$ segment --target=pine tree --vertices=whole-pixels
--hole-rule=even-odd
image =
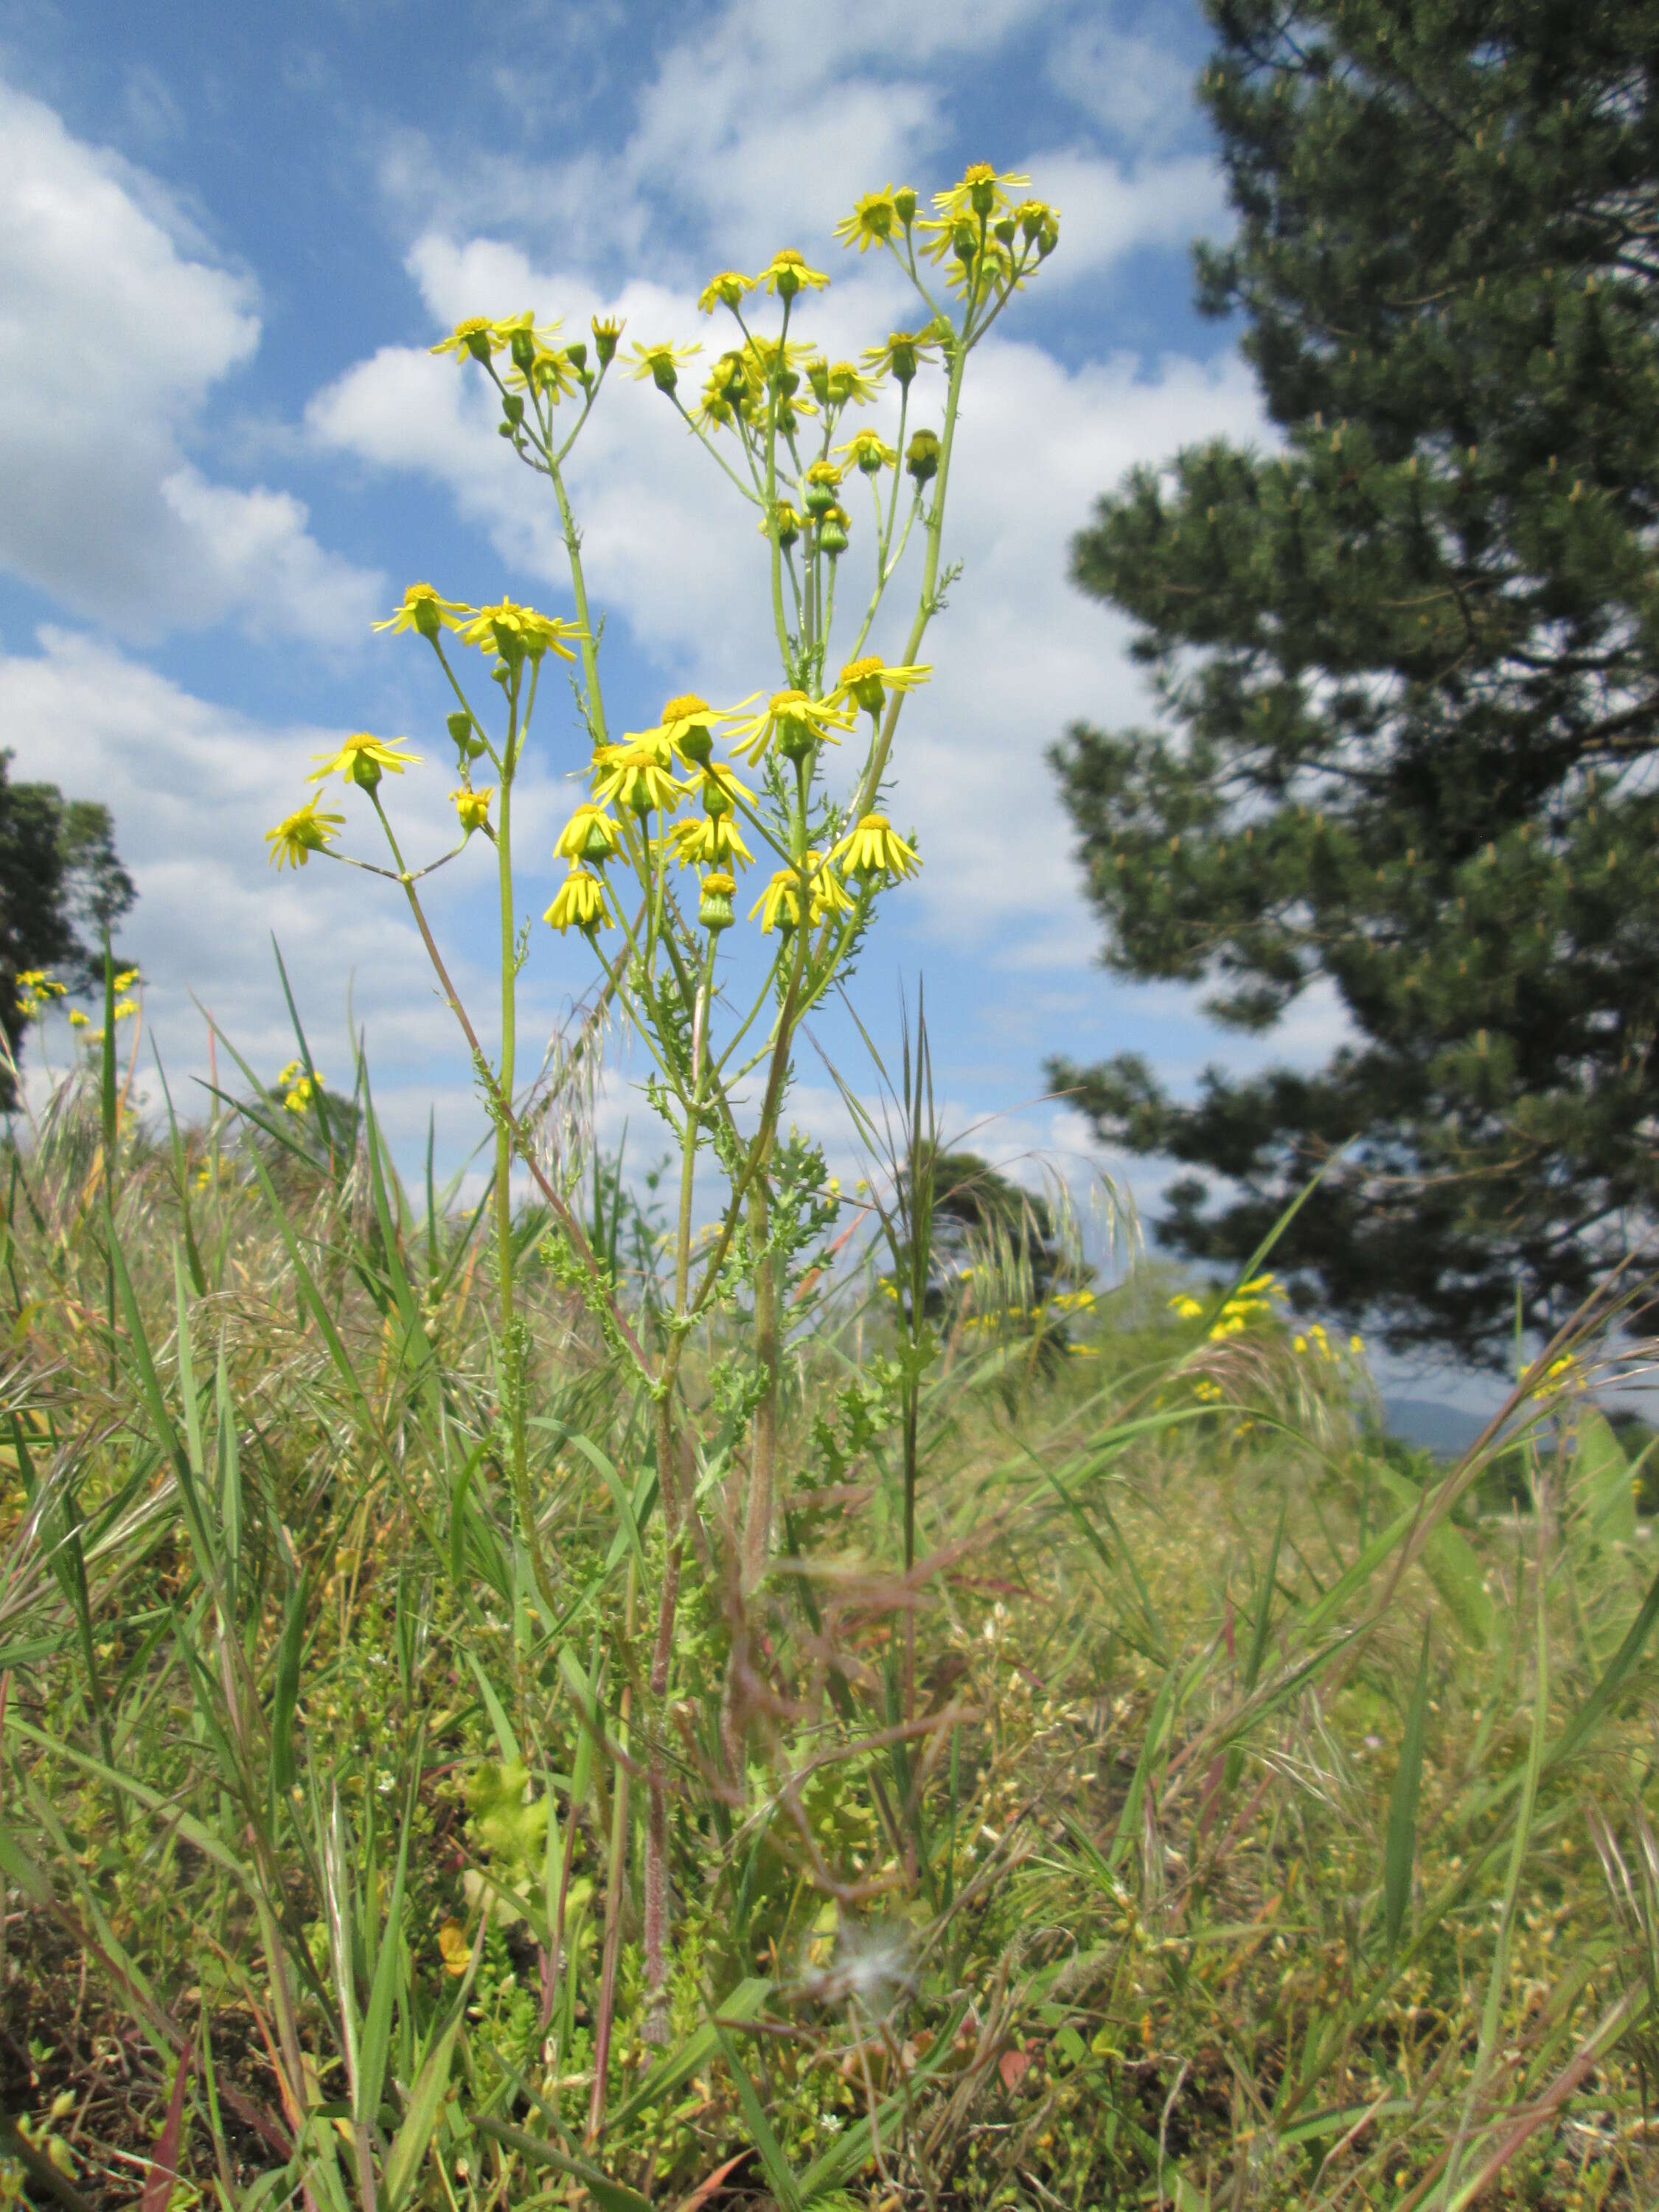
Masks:
[[[1650,0],[1211,0],[1218,46],[1202,80],[1239,219],[1232,244],[1198,255],[1200,304],[1246,319],[1243,343],[1280,436],[1265,453],[1207,443],[1127,477],[1073,546],[1076,582],[1133,617],[1163,725],[1108,733],[1079,726],[1054,755],[1116,971],[1208,984],[1221,1021],[1260,1032],[1317,986],[1340,1001],[1345,1036],[1318,1073],[1206,1073],[1195,1102],[1172,1101],[1139,1058],[1053,1069],[1109,1139],[1225,1179],[1220,1199],[1194,1173],[1170,1189],[1164,1237],[1191,1257],[1241,1259],[1316,1171],[1348,1145],[1275,1253],[1304,1300],[1371,1319],[1391,1345],[1499,1358],[1519,1299],[1529,1325],[1547,1328],[1650,1231],[1659,1180],[1659,4]]]
[[[117,854],[110,812],[99,802],[65,799],[55,785],[12,782],[8,776],[10,753],[0,750],[0,1027],[14,1060],[21,1057],[25,1025],[17,978],[33,969],[50,970],[71,990],[90,988],[102,972],[102,941],[134,903],[136,889]],[[0,1111],[15,1105],[15,1085],[4,1062],[0,1060]]]

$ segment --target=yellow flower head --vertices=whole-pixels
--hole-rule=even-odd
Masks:
[[[682,866],[726,865],[731,861],[741,866],[751,865],[753,857],[743,840],[730,812],[688,819],[675,825],[669,838],[674,854]]]
[[[799,689],[787,689],[772,695],[765,708],[740,726],[738,741],[732,752],[757,765],[774,742],[784,757],[795,761],[805,757],[821,742],[839,743],[838,733],[854,727],[853,713],[829,701],[814,701]]]
[[[592,933],[612,920],[601,878],[583,869],[574,867],[543,917],[551,927],[564,934],[573,924],[586,933]]]
[[[866,349],[861,358],[874,374],[890,373],[902,385],[908,385],[915,376],[919,365],[937,357],[938,341],[931,331],[922,332],[891,331],[882,345]]]
[[[384,769],[400,774],[407,765],[417,763],[420,757],[399,750],[396,743],[385,741],[365,731],[349,734],[337,753],[313,756],[324,763],[307,781],[319,784],[337,772],[346,781],[370,791],[375,789]]]
[[[736,270],[727,270],[720,272],[710,280],[700,295],[697,304],[701,312],[710,315],[720,304],[733,309],[738,306],[744,295],[755,289],[757,280]]]
[[[970,164],[957,184],[933,196],[933,205],[948,222],[969,216],[990,217],[1007,204],[1006,193],[1029,186],[1030,176],[1016,173],[997,173],[991,164]]]
[[[836,686],[830,696],[831,702],[845,700],[878,717],[886,704],[886,693],[909,691],[927,681],[931,673],[930,665],[886,665],[878,656],[864,656],[843,665]]]
[[[775,871],[748,915],[751,921],[759,916],[763,933],[769,934],[780,927],[786,934],[799,924],[799,877],[793,869]]]
[[[828,400],[833,406],[842,407],[850,402],[860,405],[870,404],[878,395],[878,384],[873,377],[865,374],[852,361],[840,361],[830,363],[827,373]]]
[[[471,1963],[471,1950],[466,1941],[465,1930],[459,1922],[450,1919],[442,1923],[438,1933],[439,1949],[445,1972],[457,1978],[464,1977]]]
[[[82,1010],[76,1008],[70,1010],[67,1018],[71,1026],[77,1028],[84,1027],[88,1024],[88,1018]]]
[[[1181,1319],[1189,1320],[1200,1317],[1204,1310],[1201,1302],[1189,1294],[1182,1293],[1171,1297],[1167,1303]]]
[[[617,801],[638,815],[657,809],[672,813],[685,793],[669,772],[657,750],[645,744],[603,746],[593,757],[599,780],[595,784],[595,799],[600,802]]]
[[[460,827],[470,836],[474,831],[487,826],[489,806],[494,795],[493,787],[473,790],[463,787],[449,793],[450,800],[455,808]]]
[[[905,227],[898,196],[890,184],[881,189],[861,195],[855,204],[854,212],[836,225],[834,234],[848,248],[856,244],[861,254],[872,246],[880,246],[890,243]],[[915,193],[906,191],[903,196],[914,215]]]
[[[272,848],[268,859],[280,869],[285,865],[297,868],[306,866],[312,852],[325,850],[345,819],[342,814],[318,811],[319,794],[316,795],[265,834],[265,841]]]
[[[791,502],[785,501],[775,503],[769,522],[763,520],[759,526],[760,535],[769,536],[775,529],[781,547],[787,550],[799,539],[805,526],[805,520]]]
[[[1036,246],[1039,259],[1046,258],[1058,243],[1060,211],[1046,202],[1028,198],[1013,210],[1012,217],[999,226],[998,235],[1012,246],[1013,228],[1017,228],[1026,246]]]
[[[710,761],[690,787],[692,795],[701,799],[705,811],[711,815],[733,811],[739,802],[753,807],[756,794],[726,764]]]
[[[896,466],[897,458],[896,450],[885,443],[878,432],[870,428],[863,428],[855,433],[853,438],[835,451],[848,455],[849,463],[867,476],[875,477],[882,469]]]
[[[501,603],[477,608],[459,631],[463,641],[512,662],[526,657],[534,664],[550,649],[562,659],[574,661],[575,653],[563,641],[569,638],[580,639],[585,635],[577,624],[547,616],[504,598]]]
[[[495,354],[503,349],[509,341],[506,330],[488,317],[470,317],[457,324],[449,336],[429,349],[431,354],[488,362]]]
[[[140,969],[136,967],[130,967],[116,974],[112,979],[112,988],[117,993],[127,990],[140,981]],[[61,986],[53,988],[61,989]]]
[[[464,604],[447,601],[428,582],[416,582],[406,587],[402,601],[392,617],[371,625],[375,632],[389,630],[397,633],[412,630],[430,640],[435,640],[444,628],[454,629],[473,611]]]
[[[590,802],[577,806],[562,830],[555,848],[556,854],[575,863],[601,863],[615,850],[620,836],[617,823],[604,809]]]
[[[673,394],[678,382],[678,364],[690,360],[702,350],[699,343],[684,346],[669,341],[646,345],[635,344],[633,349],[635,357],[634,380],[651,379],[660,392]]]
[[[827,275],[810,268],[800,252],[791,247],[778,250],[759,279],[767,290],[787,301],[805,288],[822,291],[830,282]]]
[[[118,1021],[133,1017],[138,1011],[137,1002],[130,997],[125,997],[114,1001],[112,1010],[113,1017]]]
[[[563,346],[541,343],[539,332],[524,342],[513,344],[514,367],[506,380],[510,389],[531,391],[555,404],[582,386],[580,368],[585,362],[585,348],[579,347],[577,356]]]
[[[809,921],[815,927],[828,915],[854,911],[856,902],[848,894],[842,882],[826,866],[818,865],[811,878],[811,902],[809,912]],[[809,865],[817,862],[817,854],[808,854]]]
[[[608,366],[614,358],[625,323],[622,318],[593,316],[590,326],[593,336],[597,355],[602,368]]]
[[[831,860],[840,859],[843,875],[869,875],[882,872],[901,879],[917,871],[921,864],[914,849],[893,830],[885,815],[872,811],[863,814],[832,851]]]
[[[706,766],[712,754],[712,735],[714,731],[740,720],[750,700],[730,708],[714,708],[696,693],[678,695],[665,702],[659,724],[647,731],[625,732],[625,742],[651,746],[665,763],[671,753],[685,763]]]

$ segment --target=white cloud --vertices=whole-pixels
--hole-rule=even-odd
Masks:
[[[380,596],[380,580],[325,552],[307,532],[306,508],[287,494],[211,483],[191,462],[185,447],[213,387],[252,359],[261,329],[249,280],[209,263],[154,179],[73,137],[46,106],[0,84],[0,565],[71,609],[137,637],[237,617],[251,629],[331,641],[358,638]]]
[[[1192,62],[1154,40],[1096,17],[1073,27],[1050,46],[1047,73],[1053,88],[1127,144],[1144,149],[1161,147],[1192,131],[1194,119]]]

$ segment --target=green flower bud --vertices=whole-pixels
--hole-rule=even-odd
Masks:
[[[587,350],[585,341],[576,340],[570,343],[564,349],[567,357],[580,376],[585,373]]]
[[[378,787],[383,776],[380,763],[365,753],[358,753],[353,759],[346,773],[347,779],[361,789],[372,793]]]
[[[601,368],[607,367],[614,358],[622,331],[622,324],[596,317],[592,319],[591,325],[598,358]]]
[[[833,558],[837,556],[846,550],[848,541],[849,519],[844,510],[836,504],[823,514],[818,524],[817,540],[820,550]]]
[[[899,188],[894,194],[893,204],[901,221],[908,228],[913,222],[917,203],[917,195],[913,188],[908,185]]]
[[[470,750],[472,736],[472,721],[470,714],[458,710],[447,716],[447,727],[453,741],[461,750]]]
[[[502,410],[507,423],[515,428],[522,422],[525,410],[524,398],[516,394],[505,394],[502,399]]]
[[[528,329],[520,328],[514,331],[510,341],[509,351],[514,366],[522,373],[528,373],[533,365],[536,353],[535,341],[532,334]]]
[[[830,398],[830,379],[829,364],[825,356],[813,356],[806,364],[806,374],[813,393],[821,404],[828,404]],[[790,388],[792,392],[795,387],[792,385]]]
[[[906,469],[920,486],[925,484],[937,474],[939,463],[940,447],[938,434],[930,430],[921,429],[914,434],[907,447]]]
[[[721,870],[711,873],[702,880],[698,911],[700,923],[713,933],[732,927],[733,920],[732,899],[736,886],[733,878]]]

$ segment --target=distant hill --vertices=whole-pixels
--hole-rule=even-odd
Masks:
[[[1382,1405],[1389,1432],[1406,1443],[1446,1456],[1456,1456],[1465,1450],[1484,1428],[1489,1417],[1436,1401],[1400,1397],[1384,1397]]]

